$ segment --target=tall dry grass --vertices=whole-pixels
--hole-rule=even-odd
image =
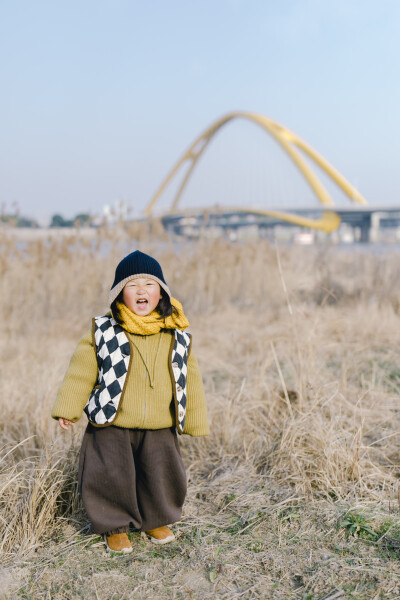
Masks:
[[[17,244],[13,238],[2,237],[0,261],[1,369],[2,374],[0,425],[0,546],[7,561],[18,553],[29,556],[46,543],[62,543],[66,521],[78,530],[88,525],[76,492],[76,462],[85,419],[70,433],[62,433],[49,415],[59,385],[79,337],[88,329],[92,315],[103,314],[116,263],[128,252],[137,248],[154,255],[162,264],[170,288],[185,306],[194,336],[194,349],[201,365],[208,400],[211,435],[208,439],[182,438],[182,449],[194,498],[206,498],[210,486],[214,486],[214,504],[207,506],[208,518],[225,505],[230,494],[244,498],[251,485],[275,490],[277,497],[295,497],[309,503],[318,498],[344,501],[384,503],[395,497],[400,471],[399,408],[400,364],[398,353],[400,299],[398,256],[329,247],[274,247],[266,242],[235,244],[222,241],[190,243],[174,243],[155,222],[149,229],[98,230],[90,237],[79,235]],[[189,498],[186,514],[196,515]],[[260,492],[257,502],[266,501]]]

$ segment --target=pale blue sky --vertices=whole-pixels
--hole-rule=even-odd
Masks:
[[[0,115],[0,199],[9,209],[15,200],[24,214],[43,218],[59,211],[67,217],[83,211],[100,212],[103,206],[123,198],[138,216],[166,174],[190,143],[217,118],[234,109],[259,112],[289,127],[321,153],[359,189],[371,204],[400,204],[400,2],[396,0],[245,0],[221,0],[194,2],[171,0],[0,0]],[[235,121],[221,131],[202,160],[182,200],[186,206],[210,202],[283,206],[307,203],[312,196],[280,149],[251,123]]]

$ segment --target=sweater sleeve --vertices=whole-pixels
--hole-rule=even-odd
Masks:
[[[207,416],[207,408],[202,379],[198,363],[194,355],[193,351],[190,351],[188,359],[187,388],[187,401],[184,433],[188,434],[195,437],[200,436],[205,436],[210,434]]]
[[[93,345],[92,334],[90,330],[79,342],[77,347],[72,357],[67,371],[56,398],[51,415],[55,419],[64,418],[74,422],[78,421],[82,415],[83,410],[91,392],[97,381],[98,371],[96,351]]]

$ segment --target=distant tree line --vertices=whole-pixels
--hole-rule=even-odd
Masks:
[[[80,213],[70,220],[66,219],[60,214],[54,214],[51,218],[50,227],[74,227],[91,226],[92,222],[92,217],[88,214],[84,213]],[[2,212],[0,215],[0,223],[12,227],[39,228],[39,224],[33,219],[21,215],[17,212],[15,213],[8,213]]]
[[[17,227],[38,228],[39,227],[38,223],[34,220],[17,214],[0,214],[0,222],[11,227]]]
[[[58,214],[54,214],[51,219],[50,227],[75,227],[90,226],[92,221],[92,217],[88,214],[83,213],[76,215],[73,219],[69,220],[65,219],[62,215]]]

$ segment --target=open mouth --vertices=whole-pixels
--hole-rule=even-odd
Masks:
[[[144,305],[148,303],[148,300],[146,299],[138,299],[137,302],[137,304],[142,305]]]

